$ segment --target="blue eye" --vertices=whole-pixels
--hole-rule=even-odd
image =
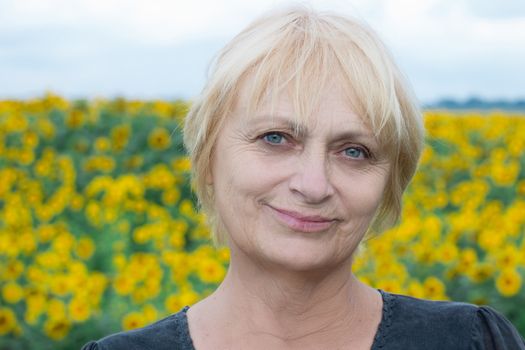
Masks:
[[[273,132],[274,133],[269,133],[265,135],[264,136],[263,138],[267,143],[272,144],[280,144],[283,142],[284,138],[281,134]]]
[[[350,147],[344,150],[346,156],[350,157],[351,158],[368,158],[368,153],[367,155],[366,151],[359,147]]]

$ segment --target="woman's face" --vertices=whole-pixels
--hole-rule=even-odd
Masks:
[[[217,214],[228,234],[232,256],[240,254],[260,263],[301,271],[325,268],[347,262],[363,237],[381,201],[390,166],[369,129],[347,104],[341,89],[333,84],[323,95],[322,101],[314,113],[297,125],[295,121],[293,107],[287,95],[281,95],[271,117],[268,105],[264,105],[253,115],[246,115],[246,97],[241,95],[232,114],[228,117],[218,137],[212,162],[212,173],[208,180],[214,189]]]

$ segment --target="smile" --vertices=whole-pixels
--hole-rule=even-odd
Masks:
[[[326,231],[337,220],[315,215],[313,216],[305,216],[293,211],[288,211],[283,209],[275,208],[269,205],[264,205],[269,208],[274,217],[282,224],[286,226],[295,231],[304,232],[311,232],[309,233]]]

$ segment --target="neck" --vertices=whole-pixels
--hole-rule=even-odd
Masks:
[[[244,308],[256,308],[260,307],[278,315],[281,320],[284,315],[300,315],[320,309],[326,309],[330,304],[352,306],[352,297],[356,292],[357,282],[350,270],[350,265],[341,266],[334,270],[304,271],[290,271],[278,266],[266,266],[238,263],[232,259],[227,275],[218,290],[224,301],[229,300],[234,304]],[[243,310],[247,311],[263,311],[261,310]]]
[[[217,319],[227,320],[233,334],[254,333],[263,334],[286,344],[293,344],[299,348],[304,344],[311,346],[314,340],[325,345],[337,337],[349,334],[349,329],[355,330],[358,335],[361,327],[367,323],[368,312],[363,310],[378,300],[378,293],[359,282],[351,272],[351,260],[339,266],[321,271],[295,271],[276,266],[268,266],[243,259],[237,255],[233,255],[228,272],[222,284],[206,301],[216,313]]]

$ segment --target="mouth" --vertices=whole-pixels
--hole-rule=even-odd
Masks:
[[[295,231],[312,233],[325,231],[331,227],[338,220],[336,219],[315,215],[303,215],[297,212],[274,207],[267,204],[265,206],[269,208],[274,217],[281,223]]]

